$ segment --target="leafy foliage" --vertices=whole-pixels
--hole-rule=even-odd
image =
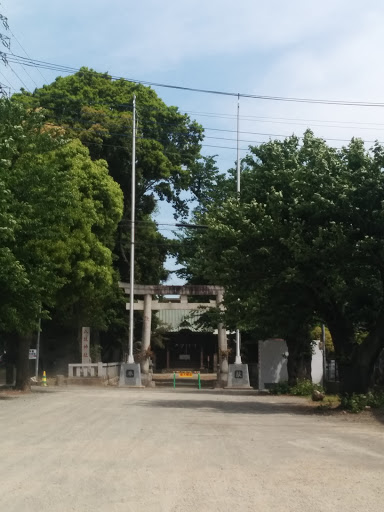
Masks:
[[[324,392],[322,386],[317,384],[313,384],[310,380],[302,379],[304,380],[298,380],[296,384],[291,387],[288,382],[277,383],[271,386],[269,390],[271,394],[278,395],[286,394],[290,395],[299,396],[311,396],[314,391]]]
[[[331,333],[344,386],[350,390],[367,389],[374,361],[384,345],[384,244],[383,240],[384,212],[384,149],[377,143],[371,152],[365,151],[362,140],[352,139],[349,145],[339,150],[330,147],[308,130],[301,141],[295,135],[282,141],[272,141],[250,149],[242,175],[242,191],[240,201],[233,197],[209,205],[203,219],[210,229],[198,234],[189,233],[179,260],[187,265],[187,273],[225,286],[228,324],[236,323],[243,329],[268,330],[269,336],[278,334],[287,339],[298,339],[321,320],[326,323]]]
[[[358,413],[362,411],[367,408],[379,408],[384,407],[384,391],[379,391],[373,392],[371,391],[365,394],[358,394],[354,393],[349,395],[342,395],[340,401],[341,408],[353,413]]]
[[[1,258],[4,263],[0,275],[2,292],[0,305],[3,330],[23,332],[29,332],[35,325],[40,303],[51,308],[70,291],[71,303],[82,300],[95,301],[102,291],[112,285],[114,278],[112,263],[113,234],[122,213],[122,195],[120,187],[109,177],[105,161],[92,162],[86,148],[78,141],[68,142],[57,127],[46,124],[43,112],[24,109],[21,105],[4,100],[0,102],[0,156],[2,164],[0,171],[1,210],[2,234]]]
[[[325,328],[325,339],[326,353],[329,354],[333,354],[334,352],[334,347],[331,334],[328,328]],[[312,339],[317,340],[322,340],[322,330],[321,326],[316,326],[312,329],[311,333]]]
[[[139,249],[136,264],[137,273],[136,280],[145,283],[155,283],[167,278],[163,265],[170,245],[165,237],[160,234],[150,216],[155,211],[158,199],[172,203],[177,215],[185,215],[188,210],[187,200],[181,198],[181,193],[192,188],[197,193],[205,189],[207,181],[198,162],[203,134],[201,126],[174,107],[167,107],[152,89],[123,80],[113,80],[108,74],[95,72],[83,67],[78,73],[65,77],[59,77],[51,84],[37,90],[32,94],[26,92],[13,96],[13,100],[25,104],[29,107],[41,107],[45,109],[50,120],[64,129],[66,136],[79,139],[88,147],[93,160],[103,159],[107,161],[110,175],[119,183],[124,195],[124,211],[115,249],[118,269],[123,280],[129,280],[130,213],[132,150],[132,101],[135,94],[138,114],[136,156],[136,196],[138,229],[137,238]]]

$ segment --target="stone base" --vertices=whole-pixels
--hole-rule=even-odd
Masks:
[[[119,387],[142,387],[140,365],[135,363],[122,363],[121,366],[120,372]]]
[[[156,384],[153,380],[153,374],[151,373],[146,373],[142,372],[141,375],[141,382],[143,386],[148,387],[155,387],[156,385]]]
[[[64,375],[57,375],[56,378],[56,386],[62,386],[66,385],[66,380]]]
[[[250,384],[248,368],[248,364],[230,364],[229,367],[227,388],[251,388]]]
[[[214,387],[218,389],[222,388],[226,388],[228,383],[228,373],[226,372],[222,372],[218,371],[217,374],[217,379],[215,384]]]

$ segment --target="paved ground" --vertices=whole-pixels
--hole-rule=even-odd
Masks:
[[[297,399],[206,391],[157,389],[131,390],[112,388],[69,388],[62,391],[35,392],[31,395],[0,400],[0,510],[8,512],[67,512],[71,511],[154,512],[236,512],[250,511],[255,512],[382,511],[384,507],[384,425],[380,422],[363,422],[346,416],[330,417],[308,414]]]

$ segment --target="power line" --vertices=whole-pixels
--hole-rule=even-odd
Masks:
[[[38,86],[34,79],[33,78],[25,68],[22,64],[21,66],[22,68],[26,74],[34,84],[37,89],[38,87]],[[28,87],[27,89],[29,90]],[[13,55],[13,52],[12,53]]]
[[[240,119],[245,120],[253,120],[251,119],[261,120],[298,121],[314,122],[325,123],[332,123],[336,122],[342,124],[367,125],[384,126],[384,123],[367,122],[334,120],[309,119],[303,118],[279,117],[262,116],[244,115],[239,115]],[[238,117],[234,114],[219,113],[203,112],[198,112],[192,111],[182,110],[180,111],[189,114],[200,115],[210,117],[219,117],[235,119]]]
[[[304,136],[298,136],[294,134],[280,134],[260,132],[240,131],[241,134],[258,135],[269,137],[286,138],[294,136],[301,140]],[[224,129],[219,128],[203,127],[206,131],[215,131],[231,133],[236,133],[236,130]],[[336,142],[350,142],[351,139],[335,138],[319,136],[320,139]],[[204,134],[204,139],[212,139],[219,140],[236,141],[236,138],[223,137],[205,136]],[[238,139],[242,142],[253,144],[263,144],[269,141],[260,141],[254,140]],[[111,132],[107,131],[109,135],[114,135],[120,137],[130,138],[130,134],[125,133]],[[160,141],[156,139],[144,137],[138,137],[138,139],[145,140],[151,140],[156,141],[162,144],[167,141]],[[378,142],[384,145],[384,141],[372,140],[368,140],[360,139],[367,143],[374,143]],[[102,130],[98,131],[96,129],[93,133],[101,135],[106,133]],[[76,131],[81,131],[81,128],[77,128],[73,126],[67,126]],[[99,124],[98,123],[94,123],[88,127],[90,128]],[[237,149],[235,148],[224,147],[227,149]],[[210,146],[207,144],[200,144],[203,146]],[[212,146],[213,147],[222,147],[220,146]]]
[[[267,137],[284,138],[295,136],[299,139],[303,139],[303,136],[296,135],[291,133],[283,134],[279,134],[267,132],[239,131],[240,134],[247,135],[255,135]],[[62,118],[58,117],[58,120],[62,119],[66,125],[65,119],[70,119],[81,124],[92,123],[86,128],[92,128],[92,126],[97,126],[99,123],[79,117],[67,116]],[[227,133],[237,133],[237,130],[233,130],[229,129],[208,127],[202,126],[204,131],[215,131]],[[318,137],[327,141],[338,142],[350,142],[351,138],[346,138],[328,137],[319,135]],[[204,139],[211,139],[232,141],[236,141],[238,138],[222,137],[217,137],[204,135]],[[252,144],[261,144],[267,142],[267,141],[240,139],[240,142],[244,142]],[[132,136],[128,133],[108,132],[107,134],[124,137],[129,137]],[[154,120],[153,123],[162,126],[178,126],[178,123],[166,123],[158,122]],[[374,143],[378,142],[384,145],[384,141],[365,139],[360,138],[366,143]],[[81,131],[81,128],[77,128],[73,126],[68,127],[74,130]],[[156,140],[151,138],[141,137],[137,137],[144,140]],[[162,144],[168,142],[159,140],[157,141]],[[99,114],[104,117],[108,117],[108,114]],[[104,131],[100,129],[99,134],[103,135]],[[225,149],[237,149],[232,147],[225,147]],[[178,132],[183,133],[185,129],[182,129]],[[98,134],[97,129],[93,133]],[[211,146],[206,144],[201,144],[204,146]],[[214,146],[220,148],[224,148],[221,146]]]
[[[32,59],[25,49],[19,41],[14,34],[10,28],[9,30],[12,36],[28,58],[32,60]],[[40,70],[37,66],[34,66],[35,68],[46,83],[48,83],[48,81],[44,76]],[[34,82],[36,86],[37,87],[38,87],[36,83],[37,82]],[[33,78],[32,80],[34,81]]]
[[[288,124],[305,126],[309,128],[314,126],[318,127],[333,128],[343,128],[361,130],[379,130],[383,132],[384,128],[377,128],[384,125],[384,123],[363,122],[351,121],[344,121],[338,120],[337,122],[346,126],[324,124],[335,122],[332,121],[315,120],[298,118],[276,118],[264,116],[240,116],[240,119],[255,122],[264,122],[288,125]],[[230,114],[212,113],[197,112],[191,111],[178,110],[175,114],[187,114],[200,115],[213,118],[236,119],[236,117]],[[107,102],[95,102],[90,104],[97,106],[105,106],[124,107],[129,111],[132,109],[131,105],[123,103]],[[276,137],[287,137],[292,134],[278,134],[268,133],[264,134],[258,132],[242,131],[239,133],[248,134],[257,134]],[[145,105],[139,105],[138,108],[141,111],[161,111],[161,108],[152,107]],[[166,123],[155,120],[147,120],[146,123],[151,122],[157,125],[168,126],[177,126],[179,123]],[[98,112],[95,114],[99,117],[109,117],[109,114]],[[310,125],[298,121],[318,122],[323,124]],[[76,117],[70,116],[70,119],[78,119],[82,122],[88,122],[80,117]],[[204,130],[221,130],[216,128],[204,127],[203,125]],[[221,129],[222,131],[236,132],[236,130],[227,130]],[[365,126],[350,126],[352,123]],[[51,110],[63,110],[56,108],[48,108]],[[69,116],[64,116],[61,118],[66,120]],[[336,140],[345,141],[345,139],[334,139]],[[333,140],[323,136],[321,138]],[[286,122],[286,120],[292,121],[294,122]]]
[[[10,69],[20,82],[28,92],[31,92],[28,87],[24,82],[14,70],[10,64],[9,63],[9,67]]]
[[[223,91],[219,90],[198,88],[141,80],[119,76],[109,75],[113,80],[124,80],[130,82],[149,86],[165,88],[186,91],[207,94],[245,98],[272,101],[319,104],[326,105],[353,106],[356,107],[384,107],[384,102],[349,101],[347,100],[333,100],[310,98],[294,97],[276,96]],[[11,54],[6,54],[9,59],[15,63],[28,65],[45,69],[49,69],[66,73],[73,73],[79,71],[77,68],[55,64]]]
[[[308,122],[311,123],[311,126],[330,128],[373,130],[373,129],[382,131],[384,128],[379,128],[379,126],[384,126],[384,123],[365,123],[341,121],[304,120],[296,120],[293,118],[285,118],[288,120],[279,120],[279,118],[275,118],[254,116],[240,116],[240,119],[248,122],[269,123],[274,124],[293,125],[308,126]],[[200,116],[212,118],[235,120],[237,116],[233,116],[224,114],[206,114],[190,111],[184,111],[195,116]],[[340,123],[338,124],[325,124],[333,122]],[[352,124],[359,125],[365,125],[363,126],[355,126]],[[312,124],[314,122],[323,124]],[[307,123],[299,121],[308,121]]]
[[[11,56],[16,57],[13,52],[11,48],[11,38],[0,33],[0,40],[3,45],[8,49],[10,53],[0,52],[0,55],[5,65],[9,65],[11,70],[19,80],[26,89],[30,92],[27,86],[19,76],[13,69],[9,62],[8,55]],[[5,28],[5,29],[10,31],[8,20],[5,16],[1,15],[0,20]],[[29,75],[26,71],[22,63],[20,63],[25,72]]]
[[[12,86],[12,85],[7,77],[0,71],[0,74],[6,82],[7,82],[11,89],[17,90]]]

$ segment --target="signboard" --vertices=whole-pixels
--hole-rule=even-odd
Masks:
[[[82,330],[82,364],[89,364],[91,363],[90,352],[90,328],[88,327],[83,327]]]
[[[190,354],[180,354],[179,356],[179,360],[190,360],[191,357]]]
[[[32,360],[36,360],[37,356],[37,349],[29,349],[29,359]]]
[[[179,377],[184,378],[189,378],[193,377],[193,372],[185,371],[187,372],[179,372]]]

